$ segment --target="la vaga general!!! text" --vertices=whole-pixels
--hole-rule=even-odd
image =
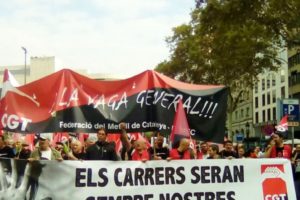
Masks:
[[[147,90],[143,90],[138,93],[136,99],[136,103],[139,104],[142,109],[144,106],[159,105],[163,108],[168,109],[172,109],[176,110],[179,102],[181,99],[183,101],[183,105],[188,115],[197,115],[200,117],[207,117],[212,118],[213,115],[219,104],[211,101],[206,100],[202,102],[202,97],[197,97],[197,99],[193,99],[191,95],[184,99],[182,94],[175,94],[169,93],[165,91]],[[61,107],[66,108],[77,105],[81,104],[93,105],[94,108],[100,108],[105,109],[105,105],[112,110],[110,111],[116,111],[120,109],[120,108],[127,109],[128,103],[127,93],[115,94],[109,96],[105,96],[105,94],[98,94],[94,96],[86,95],[80,95],[81,99],[79,97],[78,87],[69,92],[67,87],[65,87],[60,97],[60,100],[58,104]]]

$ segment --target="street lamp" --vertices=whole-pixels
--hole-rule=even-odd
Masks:
[[[27,49],[25,47],[21,47],[24,52],[25,56],[24,70],[24,84],[26,84],[26,76],[27,72],[26,74],[27,70],[26,62],[27,58]]]
[[[246,130],[246,134],[247,144],[247,149],[249,149],[249,132],[250,134],[249,128],[250,126],[248,122],[246,122],[245,126]]]

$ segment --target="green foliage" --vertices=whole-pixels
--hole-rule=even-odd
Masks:
[[[278,52],[287,46],[299,43],[300,11],[300,0],[253,0],[249,1],[241,0],[209,0],[205,8],[197,8],[192,11],[190,23],[173,28],[173,35],[167,38],[167,42],[170,48],[171,52],[170,58],[157,65],[156,70],[165,74],[183,81],[200,84],[219,84],[226,85],[230,90],[229,107],[229,112],[232,112],[235,108],[240,96],[244,92],[245,86],[252,87],[258,75],[266,70],[277,70],[282,61],[278,57]]]

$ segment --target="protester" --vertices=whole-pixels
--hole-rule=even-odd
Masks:
[[[200,149],[197,148],[197,159],[205,159],[209,157],[208,150],[209,146],[208,148],[208,143],[206,142],[201,142],[200,145]]]
[[[114,161],[118,160],[118,157],[115,150],[115,143],[113,142],[108,142],[106,141],[107,137],[107,135],[106,131],[103,127],[99,129],[97,135],[98,140],[97,142],[86,149],[86,160],[110,160]]]
[[[292,151],[291,146],[283,143],[283,137],[284,139],[283,133],[279,132],[277,132],[272,134],[272,139],[270,142],[270,147],[265,153],[265,157],[268,158],[282,158],[291,159],[292,155]]]
[[[24,141],[21,142],[20,140],[19,143],[16,143],[16,147],[17,151],[16,158],[19,159],[28,159],[30,157],[31,151],[29,148],[29,145]]]
[[[150,156],[151,154],[151,159],[156,160],[166,160],[169,156],[169,150],[168,148],[163,146],[164,142],[164,137],[160,135],[158,135],[155,140],[154,143],[154,147],[150,147],[149,150]]]
[[[73,140],[71,144],[71,151],[67,154],[70,161],[71,160],[84,160],[86,156],[86,152],[85,154],[84,149],[80,141],[78,140]]]
[[[92,135],[93,136],[89,135],[90,136],[86,138],[84,142],[84,148],[85,150],[96,143],[97,139],[97,137]]]
[[[256,146],[254,150],[255,153],[257,158],[263,158],[264,156],[264,155],[259,146]]]
[[[147,150],[146,144],[144,140],[139,139],[135,141],[134,146],[134,150],[131,157],[133,158],[131,159],[136,161],[139,160],[145,162],[145,161],[150,160],[150,156],[148,151]]]
[[[219,159],[220,157],[219,153],[219,149],[218,145],[214,144],[212,144],[208,147],[208,151],[209,157],[208,155],[207,159]]]
[[[224,144],[224,148],[220,153],[220,157],[222,158],[226,158],[230,159],[234,158],[238,158],[238,156],[236,152],[235,152],[233,148],[233,144],[231,140],[226,140],[228,141],[224,141],[223,146]]]
[[[0,158],[14,158],[15,156],[15,155],[12,148],[6,145],[6,140],[5,142],[4,136],[0,136]]]
[[[183,138],[180,140],[179,147],[175,149],[171,149],[169,157],[168,156],[167,160],[186,159],[195,159],[195,154],[193,150],[189,147],[190,145],[190,143],[188,139],[187,138]]]
[[[299,181],[300,179],[300,144],[297,144],[295,150],[292,155],[292,162],[295,176],[295,180]]]
[[[244,146],[240,146],[240,148],[239,146],[237,152],[238,154],[238,158],[245,158],[245,151]]]
[[[254,147],[250,147],[244,155],[246,158],[258,158],[257,155],[256,151],[255,153],[255,148]]]
[[[120,154],[121,154],[121,159],[124,160],[131,160],[131,155],[134,149],[134,144],[135,140],[130,141],[128,136],[126,132],[126,124],[124,123],[120,123],[121,134],[120,138],[121,140],[122,146]]]
[[[56,149],[59,153],[60,151],[61,157],[62,155],[63,160],[68,160],[68,154],[67,156],[68,150],[68,141],[66,141],[66,144],[62,142],[56,142],[55,150]]]
[[[29,159],[28,159],[29,161],[38,160],[59,160],[59,161],[63,160],[63,159],[59,151],[55,150],[55,149],[50,147],[50,139],[46,136],[40,135],[38,139],[38,143],[39,145],[31,154]]]
[[[10,147],[13,151],[13,152],[15,156],[17,152],[16,145],[17,140],[16,143],[12,138],[8,137],[10,138],[5,139],[5,142],[6,146]]]

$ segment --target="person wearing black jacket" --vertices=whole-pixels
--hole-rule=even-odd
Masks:
[[[98,141],[94,144],[86,149],[86,160],[108,160],[115,161],[119,159],[115,150],[115,143],[113,142],[106,142],[107,134],[104,128],[100,128],[98,131],[97,135]]]
[[[0,136],[0,158],[14,158],[15,156],[13,149],[5,144],[4,136]]]

